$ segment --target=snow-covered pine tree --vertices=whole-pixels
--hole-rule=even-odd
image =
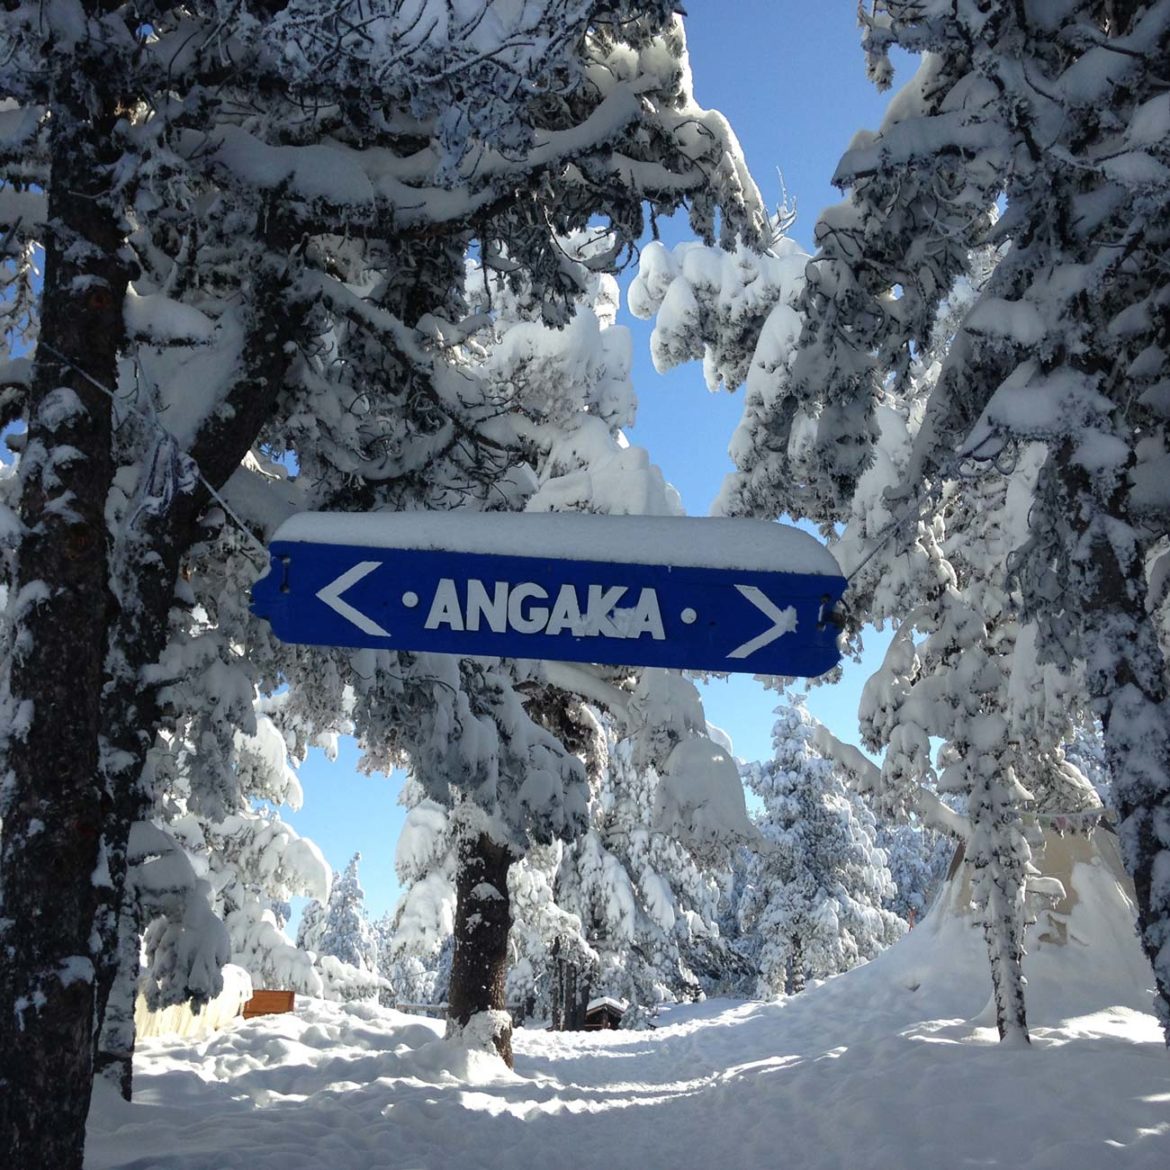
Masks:
[[[578,920],[583,937],[576,943],[591,965],[574,979],[582,1005],[593,993],[610,995],[652,1012],[661,1003],[692,998],[718,983],[728,955],[717,922],[722,877],[735,846],[754,837],[746,820],[742,787],[729,753],[709,738],[697,689],[677,672],[643,670],[622,717],[599,714],[605,748],[592,781],[589,829],[564,851],[554,887],[557,904]]]
[[[887,899],[886,906],[911,927],[922,920],[929,909],[942,883],[954,853],[954,843],[950,838],[915,819],[912,823],[890,824],[879,820],[877,827],[877,844],[885,853],[894,889],[893,896]]]
[[[725,122],[693,103],[680,24],[665,0],[552,0],[520,6],[487,0],[423,25],[415,8],[380,0],[353,19],[315,0],[224,9],[212,0],[129,9],[83,0],[58,8],[16,3],[4,11],[0,96],[6,103],[0,220],[20,265],[43,246],[43,285],[24,280],[37,345],[30,362],[9,367],[3,407],[28,425],[7,531],[18,535],[8,580],[4,825],[0,870],[6,914],[0,932],[11,957],[0,972],[0,1117],[13,1167],[80,1167],[96,1034],[115,977],[131,829],[149,803],[140,783],[147,754],[167,720],[150,670],[164,654],[181,569],[221,550],[224,513],[210,506],[254,450],[304,455],[296,489],[253,465],[236,478],[233,509],[264,535],[289,508],[443,505],[496,481],[507,467],[488,424],[499,413],[467,389],[452,359],[466,325],[456,277],[473,242],[496,267],[530,273],[552,319],[565,319],[571,292],[554,239],[599,218],[614,229],[604,268],[641,234],[644,199],[667,211],[688,201],[698,233],[758,234],[759,204]],[[278,652],[254,632],[236,643],[254,651],[263,689],[309,686],[301,711],[329,730],[353,675],[369,681],[351,699],[378,759],[405,702],[465,693],[442,663]],[[412,749],[423,756],[441,727],[481,728],[495,714],[516,720],[491,677],[485,699],[448,702]],[[225,591],[238,599],[256,568],[237,565]],[[485,769],[474,763],[447,776],[476,787]]]
[[[643,490],[636,478],[656,474],[640,451],[624,461],[615,439],[618,426],[633,417],[627,331],[611,328],[617,288],[610,276],[590,270],[588,263],[606,243],[605,237],[589,231],[557,243],[590,311],[579,312],[565,329],[554,329],[542,320],[544,307],[530,280],[505,279],[479,262],[468,262],[465,279],[470,319],[480,323],[466,340],[463,377],[474,376],[495,419],[512,427],[513,461],[525,460],[506,475],[482,486],[489,496],[479,506],[553,508],[584,490],[593,492],[590,464],[606,489],[635,503]],[[458,912],[457,883],[462,864],[483,865],[467,852],[479,845],[478,812],[488,811],[509,837],[508,856],[495,861],[505,871],[534,844],[575,831],[563,804],[579,765],[571,755],[563,759],[566,779],[555,784],[559,804],[536,810],[523,798],[524,768],[495,788],[470,793],[466,785],[452,784],[439,743],[429,754],[414,752],[403,799],[411,809],[399,843],[398,867],[406,892],[395,916],[390,952],[412,982],[414,966],[427,972],[459,923],[484,922],[482,908]],[[575,741],[572,695],[549,684],[539,663],[495,663],[490,678],[496,690],[523,688],[525,706],[545,727],[511,721],[503,733],[507,740],[521,744],[520,729],[538,737],[551,729],[562,744]],[[510,880],[501,888],[490,882],[468,884],[467,891],[495,889],[491,910],[498,911],[493,963],[503,971]],[[487,676],[464,673],[457,685],[485,693]],[[455,968],[456,984],[471,970],[462,962]],[[476,750],[492,750],[487,739]]]
[[[304,911],[297,935],[297,948],[314,954],[316,966],[321,976],[325,998],[345,1001],[377,998],[383,988],[379,970],[379,942],[377,932],[367,917],[364,907],[364,894],[358,875],[359,854],[354,854],[342,875],[334,874],[327,902],[311,901]]]
[[[586,941],[580,918],[558,904],[558,876],[565,851],[575,846],[559,842],[530,851],[508,874],[513,912],[510,936],[510,958],[507,980],[507,1002],[518,1007],[524,1017],[536,1016],[549,1019],[554,1030],[583,1026],[584,1012],[599,956]]]
[[[376,966],[377,956],[376,939],[364,908],[364,893],[358,875],[360,854],[354,854],[342,875],[334,874],[327,903],[311,925],[303,920],[298,935],[298,945],[335,957],[346,963],[373,971]]]
[[[1064,762],[1061,747],[1076,711],[1075,685],[1036,661],[1036,628],[1019,622],[1021,599],[1006,583],[1009,556],[1025,541],[1043,451],[1034,445],[976,475],[952,460],[906,501],[907,483],[927,409],[955,353],[963,350],[963,323],[994,275],[1000,256],[985,246],[966,256],[923,341],[885,377],[869,423],[869,466],[851,473],[852,495],[827,531],[851,580],[850,605],[858,620],[890,622],[899,628],[884,665],[867,690],[861,718],[868,747],[886,753],[878,799],[889,815],[905,816],[924,801],[940,808],[922,784],[934,785],[930,738],[946,740],[941,766],[944,785],[961,796],[975,823],[967,854],[980,873],[975,887],[988,940],[1002,1030],[1025,1036],[1021,967],[1025,884],[1032,863],[1020,811],[1027,804],[1079,813],[1095,801],[1085,782]],[[802,406],[800,389],[808,361],[842,361],[841,336],[818,315],[832,312],[817,289],[828,280],[822,261],[788,253],[795,262],[767,281],[717,258],[697,244],[649,255],[631,301],[645,313],[656,312],[655,349],[668,362],[703,355],[711,384],[747,382],[744,418],[731,444],[738,471],[727,482],[721,502],[726,510],[774,515],[800,506],[824,522],[840,488],[824,478],[817,428],[824,423],[821,398]],[[826,236],[841,246],[833,231],[865,216],[850,205],[825,214]],[[853,367],[846,362],[834,375],[842,411]],[[848,358],[877,378],[873,353]],[[907,314],[921,309],[913,295],[906,303]]]
[[[631,358],[627,331],[613,326],[618,294],[613,278],[588,274],[599,244],[596,233],[580,233],[564,242],[566,255],[585,267],[580,282],[593,313],[579,313],[569,328],[556,333],[542,323],[527,286],[504,288],[490,281],[492,326],[473,337],[481,367],[499,399],[521,408],[529,422],[524,434],[534,481],[531,488],[518,487],[516,494],[529,511],[570,510],[610,513],[673,514],[679,510],[678,498],[643,451],[626,443],[620,428],[633,420],[634,400],[629,374]],[[533,677],[519,678],[530,712],[589,765],[596,755],[597,719],[581,705],[582,696],[620,713],[622,721],[647,722],[633,715],[639,680],[655,672],[545,664]],[[587,991],[593,951],[568,919],[537,895],[537,886],[521,881],[518,886],[538,920],[513,931],[513,947],[528,945],[531,959],[560,971],[558,986],[571,979],[580,996]],[[691,829],[692,809],[683,801],[663,815],[683,833]],[[702,795],[713,770],[694,757],[694,793]],[[482,297],[483,274],[473,266],[468,299]],[[455,802],[456,824],[469,814],[467,806]],[[553,1012],[555,1019],[567,1014],[558,999]],[[659,766],[677,741],[668,739]],[[542,980],[533,967],[531,986]],[[493,898],[492,911],[503,910]],[[455,975],[459,974],[457,941]]]
[[[787,705],[777,708],[773,732],[774,758],[746,767],[745,782],[764,804],[757,821],[764,843],[749,866],[739,908],[742,931],[754,935],[759,995],[793,994],[803,989],[807,980],[837,974],[875,955],[905,933],[905,924],[885,905],[894,891],[885,855],[876,842],[876,820],[857,795],[849,790],[833,762],[819,755],[813,744],[814,722],[798,696],[789,696]]]
[[[542,722],[584,759],[592,776],[589,831],[563,851],[538,849],[540,858],[561,857],[551,870],[537,858],[509,871],[508,888],[518,899],[513,906],[511,986],[521,1001],[535,995],[557,1020],[579,1017],[598,967],[593,936],[611,939],[608,984],[614,992],[648,1004],[696,991],[698,984],[681,953],[710,962],[723,953],[710,922],[714,883],[697,868],[690,849],[719,851],[744,828],[742,793],[733,768],[723,777],[739,804],[704,806],[719,785],[718,749],[708,740],[695,688],[673,673],[545,664],[537,676],[521,682]],[[595,289],[593,323],[583,314],[562,334],[524,317],[523,305],[500,296],[491,338],[477,338],[494,382],[538,405],[531,435],[536,482],[527,509],[672,514],[678,499],[643,451],[625,443],[619,428],[632,419],[628,334],[611,326],[617,290],[606,280]],[[430,802],[422,785],[411,784],[406,800],[413,805],[399,848],[400,876],[411,882],[400,908],[395,946],[423,957],[434,952],[453,894],[455,865],[447,807],[456,819],[467,814],[455,795]],[[595,906],[578,896],[575,865],[583,857],[585,867],[634,890],[647,886],[651,894],[632,893],[637,910],[625,923],[642,934],[609,929],[606,920],[614,899],[594,882]],[[629,811],[608,851],[593,838],[600,825],[612,827],[615,800]],[[605,709],[605,716],[592,712],[573,696],[585,696]],[[628,763],[635,750],[626,739],[640,743],[641,770]],[[564,1004],[562,992],[571,982],[578,1003]],[[689,849],[669,839],[675,831],[689,839]],[[627,764],[609,774],[605,768],[620,756]],[[582,928],[581,912],[590,914],[590,926]]]
[[[851,199],[821,221],[807,328],[786,409],[788,419],[813,419],[820,467],[798,490],[797,512],[835,518],[872,452],[874,407],[928,339],[936,306],[965,268],[970,249],[988,240],[1010,246],[962,320],[924,412],[901,495],[907,501],[946,472],[958,452],[977,460],[1011,459],[1014,450],[1038,442],[1043,452],[1026,538],[1010,563],[1025,615],[1037,623],[1039,655],[1069,671],[1084,669],[1084,688],[1103,727],[1127,868],[1135,880],[1143,945],[1154,969],[1158,1009],[1170,1035],[1170,886],[1157,879],[1170,847],[1159,827],[1170,808],[1170,750],[1165,661],[1152,615],[1164,601],[1147,576],[1167,528],[1165,406],[1170,123],[1164,116],[1163,64],[1170,16],[1162,4],[1073,2],[1054,11],[1006,3],[941,5],[881,0],[866,19],[866,47],[874,76],[888,83],[892,45],[924,53],[921,67],[897,97],[879,133],[857,138],[836,172]],[[794,428],[778,420],[771,448],[785,450]]]
[[[455,905],[455,845],[449,829],[448,809],[425,796],[422,785],[408,775],[398,799],[408,810],[396,847],[395,868],[403,892],[385,931],[380,972],[396,989],[400,1003],[433,1003],[445,998],[453,940]]]
[[[718,875],[719,895],[716,910],[716,921],[722,946],[719,980],[713,989],[717,994],[749,999],[756,993],[758,978],[756,956],[760,939],[753,932],[743,930],[741,923],[740,908],[748,889],[748,877],[759,847],[758,843],[754,845],[741,845],[731,850],[727,867]]]

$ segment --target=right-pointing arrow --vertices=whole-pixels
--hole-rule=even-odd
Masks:
[[[341,600],[341,595],[360,580],[379,567],[384,562],[372,561],[364,561],[358,563],[317,592],[316,596],[325,604],[364,632],[378,637],[391,637],[390,633],[366,615],[351,605]]]
[[[730,652],[726,657],[736,659],[744,659],[785,634],[797,630],[797,610],[790,606],[780,610],[757,586],[738,585],[734,587],[752,604],[775,623],[758,636],[742,644]]]

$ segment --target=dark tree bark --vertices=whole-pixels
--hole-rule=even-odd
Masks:
[[[43,309],[30,398],[27,440],[20,467],[23,534],[12,591],[19,624],[11,666],[12,703],[17,715],[7,743],[0,878],[4,899],[0,928],[0,1123],[6,1170],[80,1170],[92,1076],[95,992],[94,920],[102,885],[110,879],[100,845],[110,797],[100,779],[101,703],[111,608],[105,510],[112,475],[110,399],[97,386],[114,386],[128,272],[119,258],[120,226],[110,208],[109,178],[114,160],[113,111],[92,111],[93,91],[81,73],[64,83],[51,131],[50,227],[45,236]]]
[[[140,955],[141,939],[136,900],[132,892],[127,891],[123,899],[123,908],[118,920],[116,946],[116,962],[111,962],[107,955],[103,963],[104,979],[99,977],[98,998],[105,1003],[99,1006],[99,1025],[95,1055],[94,1072],[112,1082],[126,1101],[132,1098],[135,1037],[134,1014],[141,960]]]
[[[455,946],[449,986],[449,1029],[463,1029],[478,1013],[505,1011],[505,982],[508,934],[511,923],[507,876],[513,857],[509,848],[481,833],[465,837],[460,844],[454,936]],[[494,1037],[496,1049],[509,1068],[513,1067],[510,1026],[504,1026]]]
[[[793,936],[790,941],[790,948],[788,957],[786,961],[785,986],[785,993],[792,996],[805,990],[805,976],[803,954],[803,945],[799,936]]]
[[[560,939],[553,947],[552,980],[552,1024],[554,1031],[583,1030],[586,1022],[586,1010],[590,997],[591,984],[590,971],[581,967],[571,956],[564,954]]]

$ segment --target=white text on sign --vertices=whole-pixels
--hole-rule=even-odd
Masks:
[[[491,588],[481,580],[469,579],[461,597],[454,578],[441,578],[438,583],[423,627],[429,631],[444,627],[457,632],[481,630],[481,624],[493,632],[555,635],[570,632],[573,636],[637,639],[647,634],[658,642],[666,638],[656,591],[652,588],[642,588],[632,606],[619,606],[629,589],[623,586],[588,585],[583,604],[575,585],[563,584],[552,598],[546,589],[535,582],[491,582]]]

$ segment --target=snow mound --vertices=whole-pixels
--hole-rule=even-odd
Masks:
[[[142,993],[138,995],[135,1005],[135,1029],[138,1040],[161,1037],[178,1037],[195,1040],[203,1039],[224,1028],[241,1015],[244,1005],[252,996],[253,987],[251,978],[245,969],[228,963],[222,968],[223,988],[220,994],[206,1003],[198,1013],[193,1012],[189,1003],[175,1005],[151,1012]]]

